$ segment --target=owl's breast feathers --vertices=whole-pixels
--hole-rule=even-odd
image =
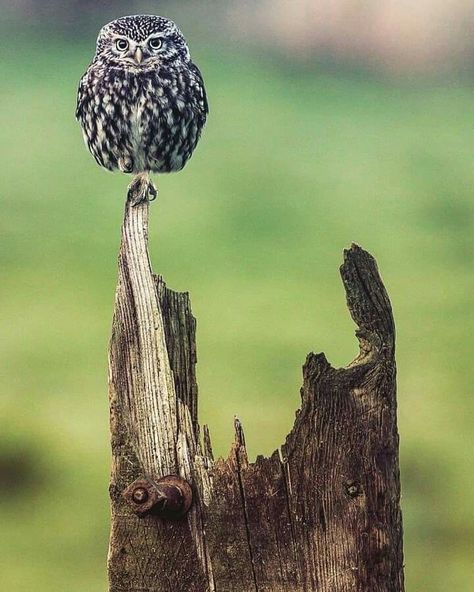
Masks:
[[[125,172],[151,171],[164,173],[182,169],[193,153],[207,118],[208,106],[202,77],[197,67],[191,63],[180,69],[163,67],[157,70],[134,73],[117,68],[107,68],[94,61],[79,83],[76,116],[81,124],[85,141],[98,164],[109,170],[119,169]]]

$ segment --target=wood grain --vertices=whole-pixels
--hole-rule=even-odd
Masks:
[[[390,302],[372,256],[356,245],[345,251],[341,273],[350,312],[357,326],[360,354],[345,368],[334,369],[322,354],[309,354],[304,365],[300,409],[286,442],[268,458],[259,456],[254,464],[248,462],[243,427],[235,420],[235,439],[228,458],[214,460],[209,429],[199,427],[195,337],[196,323],[191,312],[188,295],[170,291],[160,277],[153,275],[148,254],[148,203],[133,207],[127,202],[119,258],[119,271],[109,361],[109,383],[112,443],[112,470],[110,488],[112,519],[108,566],[111,592],[404,592],[396,399],[395,332]],[[126,487],[140,476],[156,478],[175,473],[191,482],[195,501],[187,517],[173,522],[152,515],[139,519],[121,496]]]

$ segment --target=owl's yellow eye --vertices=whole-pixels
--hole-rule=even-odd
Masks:
[[[127,40],[125,39],[118,39],[116,42],[116,48],[120,51],[122,52],[127,50],[129,48],[129,44]]]
[[[155,37],[149,40],[148,44],[151,50],[157,50],[160,49],[162,46],[162,42],[161,38]]]

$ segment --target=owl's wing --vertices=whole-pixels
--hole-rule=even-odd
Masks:
[[[75,116],[78,121],[82,117],[84,104],[87,97],[87,73],[85,73],[80,80],[78,89],[77,94],[77,100]]]
[[[202,75],[198,67],[193,63],[191,63],[190,66],[191,71],[193,72],[196,78],[195,90],[198,96],[199,104],[203,113],[206,118],[209,112],[209,107],[203,79]]]

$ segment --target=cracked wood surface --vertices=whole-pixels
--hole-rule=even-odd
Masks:
[[[395,332],[390,302],[372,257],[356,245],[345,251],[341,273],[350,312],[357,326],[360,354],[345,368],[334,369],[322,354],[309,354],[304,365],[300,409],[287,440],[269,459],[259,456],[254,464],[248,462],[243,427],[235,419],[235,440],[228,458],[214,460],[209,432],[205,425],[201,433],[197,412],[195,324],[187,294],[173,292],[151,271],[147,241],[149,205],[145,203],[132,207],[127,202],[119,258],[119,272],[109,356],[109,386],[112,446],[112,470],[110,488],[112,519],[108,564],[111,592],[404,592],[396,404]],[[157,478],[178,473],[193,485],[194,503],[186,518],[172,522],[155,516],[137,517],[120,494],[137,477]]]

